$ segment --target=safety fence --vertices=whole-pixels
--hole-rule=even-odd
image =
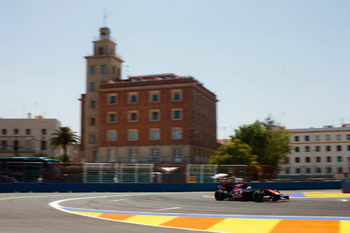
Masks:
[[[255,180],[261,181],[274,179],[276,175],[274,166],[257,166],[235,165],[215,165],[193,164],[181,164],[177,163],[171,164],[151,164],[129,163],[53,163],[27,162],[13,162],[9,161],[1,164],[0,173],[0,182],[59,182],[82,183],[206,183],[217,182],[212,176],[222,173],[234,178],[237,182]]]
[[[8,162],[1,165],[0,170],[0,182],[57,182],[80,183],[209,183],[216,182],[213,176],[219,174],[226,174],[237,182],[248,181],[258,181],[262,182],[271,181],[281,181],[312,180],[313,176],[305,174],[295,175],[297,174],[286,174],[283,167],[278,169],[274,166],[267,165],[263,166],[231,165],[215,165],[193,164],[151,164],[129,163],[53,163],[46,163]],[[318,179],[332,179],[343,178],[347,176],[338,177],[334,174],[329,174],[329,176],[318,176]]]

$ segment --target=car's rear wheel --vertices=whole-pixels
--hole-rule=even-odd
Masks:
[[[252,195],[253,200],[256,202],[261,202],[263,199],[264,194],[260,191],[255,191]]]
[[[215,195],[214,195],[216,200],[219,201],[221,201],[227,198],[227,194],[225,193],[221,190],[217,190],[215,193]]]

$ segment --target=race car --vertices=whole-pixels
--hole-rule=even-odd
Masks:
[[[218,186],[218,188],[215,193],[215,198],[217,201],[221,201],[226,199],[229,200],[255,201],[256,202],[268,201],[289,200],[289,196],[284,195],[279,192],[279,191],[271,189],[253,189],[245,183],[233,185],[232,183],[227,182],[223,182],[222,184]]]

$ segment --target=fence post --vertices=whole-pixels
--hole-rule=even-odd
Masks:
[[[140,164],[136,163],[138,164],[135,164],[134,179],[134,183],[138,183],[138,165]]]
[[[119,167],[117,163],[115,163],[115,169],[114,176],[113,180],[115,183],[120,182],[118,178],[118,172],[119,168],[118,170]]]
[[[154,183],[153,177],[154,173],[153,175],[154,168],[154,164],[153,163],[150,167],[149,175],[150,173],[149,180],[150,178],[149,183]]]
[[[186,169],[186,183],[190,182],[189,181],[189,178],[191,174],[190,173],[191,165],[193,164],[187,164]]]
[[[87,179],[86,175],[87,171],[86,172],[87,168],[87,164],[85,162],[83,165],[83,183],[86,183],[87,181]]]
[[[99,183],[102,183],[103,181],[103,165],[101,162],[99,165]]]
[[[200,168],[200,183],[204,183],[204,166],[206,165],[201,165]]]

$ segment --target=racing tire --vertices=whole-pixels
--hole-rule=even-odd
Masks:
[[[272,201],[276,202],[277,201],[281,199],[280,195],[275,195],[272,197]]]
[[[217,190],[215,193],[215,195],[214,195],[216,200],[218,201],[222,201],[227,198],[227,194],[225,193],[221,190]]]
[[[252,195],[252,199],[256,202],[262,202],[263,200],[263,198],[264,194],[260,191],[255,191]]]

